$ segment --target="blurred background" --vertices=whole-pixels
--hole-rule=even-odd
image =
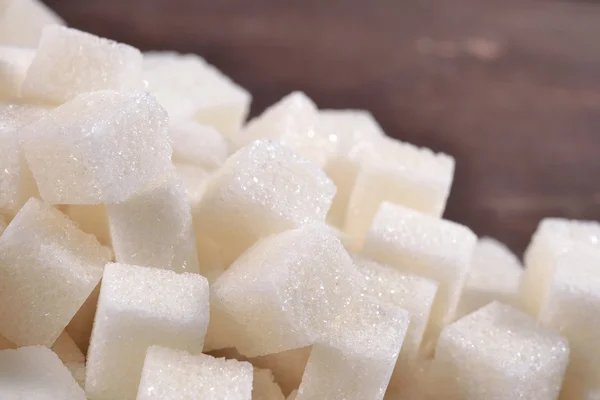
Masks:
[[[358,108],[371,110],[389,136],[451,154],[457,159],[456,176],[445,217],[469,225],[477,234],[495,236],[516,251],[523,252],[540,218],[547,216],[600,220],[600,4],[594,1],[526,0],[301,0],[297,1],[253,0],[45,0],[73,27],[130,44],[144,50],[173,50],[200,54],[253,94],[253,116],[291,91],[303,90],[322,108]]]

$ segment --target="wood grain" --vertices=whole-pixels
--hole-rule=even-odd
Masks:
[[[540,218],[547,216],[600,219],[600,165],[598,148],[600,137],[600,5],[589,2],[526,0],[375,0],[367,1],[315,0],[291,1],[259,0],[50,0],[46,1],[72,26],[137,46],[143,50],[169,49],[200,54],[254,93],[253,114],[260,111],[293,89],[305,90],[321,107],[370,109],[390,136],[452,154],[457,158],[456,179],[446,216],[473,228],[477,234],[494,236],[521,253]]]

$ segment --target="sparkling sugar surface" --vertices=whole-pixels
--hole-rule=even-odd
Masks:
[[[146,351],[149,346],[158,345],[181,349],[195,353],[201,353],[208,323],[209,313],[208,283],[205,278],[197,274],[178,274],[172,271],[119,264],[108,264],[105,268],[87,360],[86,390],[89,396],[95,400],[134,399],[139,381]]]
[[[359,292],[359,274],[355,269],[349,256],[337,238],[333,236],[328,228],[322,225],[311,225],[271,236],[262,240],[246,252],[220,276],[211,288],[216,300],[242,328],[235,346],[243,356],[253,357],[307,346],[322,338],[328,327]]]
[[[0,351],[0,397],[5,400],[87,400],[84,391],[77,383],[69,371],[56,355],[48,348],[41,346],[33,346],[29,347],[23,347],[16,350],[6,350]]]
[[[426,331],[425,340],[434,339],[441,328],[453,320],[462,290],[470,269],[472,256],[477,239],[471,230],[464,226],[453,222],[436,218],[399,205],[383,202],[367,235],[362,254],[376,261],[393,267],[400,271],[417,275],[439,282],[439,288],[431,312],[429,326]]]
[[[207,170],[214,170],[221,166],[229,155],[229,146],[227,140],[214,128],[210,126],[201,124],[192,120],[180,121],[171,123],[170,130],[170,135],[172,140],[173,152],[173,161],[179,163],[187,163],[200,166]]]
[[[253,383],[252,396],[252,400],[286,400],[279,386],[274,380],[273,373],[267,369],[254,368]]]
[[[561,384],[569,360],[569,346],[567,340],[556,332],[544,327],[525,314],[509,306],[494,302],[446,327],[441,334],[432,364],[430,387],[446,400],[478,400],[482,399],[497,400],[552,400],[557,398]]]
[[[178,272],[193,272],[197,274],[200,270],[197,255],[196,244],[190,206],[184,186],[180,178],[174,173],[169,175],[159,185],[134,196],[123,203],[108,205],[107,210],[112,240],[116,261],[121,263],[168,269]]]
[[[48,113],[19,132],[26,158],[37,182],[42,199],[54,204],[81,204],[118,203],[126,200],[154,182],[172,168],[171,159],[172,150],[168,133],[167,114],[149,94],[135,92],[121,93],[110,91],[101,91],[81,95]]]
[[[21,86],[25,78],[27,70],[35,55],[35,50],[17,47],[4,46],[0,46],[0,98],[7,99],[14,99],[20,96],[21,92]]]
[[[539,315],[540,310],[543,306],[554,271],[556,258],[563,253],[571,253],[590,250],[595,251],[600,251],[600,223],[593,221],[587,221],[547,218],[540,222],[524,255],[525,269],[519,290],[521,305],[527,312],[535,317]]]
[[[312,223],[324,221],[335,192],[335,186],[321,169],[312,163],[300,157],[281,144],[268,140],[261,140],[252,143],[231,156],[212,178],[208,184],[202,200],[195,215],[203,234],[228,251],[227,265],[258,240],[263,237]]]
[[[23,98],[54,104],[61,104],[83,93],[105,90],[125,91],[135,89],[143,89],[142,80],[142,54],[135,48],[71,28],[53,25],[44,28],[35,56],[22,86]]]
[[[37,47],[44,27],[48,25],[64,25],[64,21],[48,7],[39,0],[0,0],[0,45],[5,45],[26,47],[33,48]]]
[[[141,380],[136,400],[194,400],[198,399],[207,400],[252,400],[253,369],[250,363],[213,357],[205,354],[192,355],[183,351],[174,350],[157,346],[151,346],[148,350],[144,364]]]
[[[98,283],[102,275],[102,268],[109,259],[110,251],[99,244],[93,236],[83,233],[65,216],[57,210],[36,199],[30,199],[15,217],[0,238],[0,334],[20,346],[35,344],[51,346]]]

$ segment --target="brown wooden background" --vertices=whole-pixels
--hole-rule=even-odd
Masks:
[[[513,0],[203,0],[50,0],[46,1],[72,26],[131,44],[143,50],[168,49],[199,53],[254,94],[254,115],[293,89],[305,90],[321,107],[370,109],[390,136],[450,153],[457,158],[457,174],[446,217],[469,225],[477,233],[495,236],[521,253],[540,218],[546,215],[600,220],[600,3],[592,1]]]

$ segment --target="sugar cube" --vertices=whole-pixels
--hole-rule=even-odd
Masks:
[[[398,357],[410,320],[409,313],[401,309],[381,304],[378,299],[368,297],[348,306],[343,314],[329,326],[331,332],[328,340],[314,344],[296,398],[298,400],[326,399],[335,400],[361,400],[368,399],[379,400],[383,399]]]
[[[87,354],[94,320],[95,317],[100,289],[100,284],[98,284],[90,294],[66,327],[66,331],[84,354]]]
[[[14,99],[19,97],[21,93],[21,86],[25,78],[27,70],[35,55],[35,50],[18,47],[0,46],[0,98],[7,99]]]
[[[557,399],[569,358],[569,346],[567,340],[556,332],[544,327],[522,312],[501,303],[493,302],[446,327],[440,336],[431,367],[431,386],[439,395],[448,400],[497,399],[513,400],[518,398],[536,400]]]
[[[156,98],[174,120],[183,119],[194,119],[203,124],[213,126],[223,135],[230,137],[238,132],[248,113],[251,100],[250,94],[200,57],[191,54],[183,55],[168,52],[166,53],[146,53],[144,57],[144,78],[148,83],[148,89]]]
[[[83,94],[55,109],[20,131],[20,136],[26,157],[38,185],[42,198],[53,204],[91,204],[123,202],[153,183],[172,167],[171,158],[172,149],[168,135],[167,115],[150,95],[136,92],[120,93],[111,90]]]
[[[477,239],[473,232],[465,226],[450,221],[439,219],[399,205],[383,202],[367,235],[362,254],[378,262],[392,266],[400,271],[417,275],[437,281],[439,286],[431,311],[429,325],[426,331],[425,343],[434,340],[442,327],[453,320],[462,289],[469,273],[472,255]]]
[[[170,349],[158,346],[153,346],[148,349],[143,368],[141,380],[136,400],[191,400],[195,399],[210,400],[252,400],[253,369],[250,363],[213,357],[205,354],[192,355],[184,351]],[[170,368],[165,368],[166,364]]]
[[[518,301],[518,290],[523,269],[519,260],[505,245],[492,238],[482,237],[476,244],[472,259],[470,273],[462,293],[457,312],[457,317],[462,317],[495,300],[508,304],[516,305]]]
[[[290,393],[300,385],[305,368],[309,358],[312,346],[308,346],[302,348],[294,349],[262,356],[250,359],[253,365],[271,370],[277,382],[281,388],[284,394]]]
[[[60,25],[64,24],[61,18],[57,15],[41,1],[37,0],[0,0],[0,44],[5,45],[29,47],[35,48],[38,44],[43,28],[48,25]]]
[[[521,305],[525,311],[537,318],[546,298],[549,285],[554,273],[556,258],[563,253],[580,251],[588,249],[594,250],[600,250],[600,223],[593,221],[583,221],[552,218],[546,218],[540,222],[524,255],[525,269],[523,273],[519,290]]]
[[[175,163],[174,166],[177,174],[183,182],[191,208],[196,209],[200,203],[208,182],[212,174],[204,168],[196,165]]]
[[[4,400],[32,399],[39,400],[87,400],[84,391],[76,382],[69,371],[56,355],[48,348],[41,346],[31,346],[17,349],[0,351],[0,397]]]
[[[142,89],[142,54],[135,48],[71,28],[54,25],[44,27],[35,56],[28,70],[22,86],[22,96],[27,99],[53,104],[62,104],[83,93],[104,90],[124,91],[138,89]]]
[[[282,392],[281,389],[275,381],[272,372],[267,369],[254,368],[253,379],[252,400],[285,400],[285,397]]]
[[[227,250],[227,265],[262,237],[316,222],[323,222],[335,193],[335,186],[317,166],[301,158],[284,146],[268,140],[254,142],[240,150],[230,157],[211,179],[195,215],[203,234]]]
[[[0,238],[0,334],[20,346],[35,344],[51,346],[98,283],[102,275],[102,268],[108,260],[109,252],[99,244],[93,236],[83,233],[62,213],[50,206],[36,199],[30,199],[17,214]]]
[[[208,293],[208,284],[205,278],[197,274],[184,273],[180,274],[167,270],[119,264],[108,264],[104,272],[87,360],[86,389],[89,396],[98,400],[111,399],[134,399],[138,385],[147,348],[152,345],[161,345],[185,350],[195,353],[201,353],[209,318]]]
[[[174,162],[197,165],[207,170],[214,170],[221,166],[229,155],[229,146],[227,141],[216,129],[211,126],[201,124],[193,120],[184,120],[180,121],[172,122],[170,128],[170,134],[172,141]]]
[[[320,338],[326,328],[340,313],[352,296],[358,293],[358,275],[347,252],[326,226],[319,225],[308,225],[296,230],[288,231],[265,238],[247,251],[221,275],[211,288],[211,292],[224,309],[243,329],[235,347],[245,356],[252,357],[308,346]]]
[[[52,347],[52,349],[67,368],[80,386],[83,387],[85,382],[85,357],[76,344],[66,331],[63,331]]]
[[[108,216],[113,247],[116,261],[121,263],[168,269],[178,272],[200,272],[199,267],[190,206],[187,197],[184,186],[179,177],[174,174],[169,174],[162,183],[139,194],[120,204],[111,204],[106,207]]]
[[[429,149],[421,148],[386,137],[381,137],[371,146],[366,146],[357,156],[360,161],[360,169],[348,205],[344,229],[361,244],[382,202],[392,202],[439,218],[443,213],[453,177],[454,169],[454,158],[442,153],[434,153]]]
[[[69,205],[65,206],[64,212],[71,220],[75,222],[82,231],[94,235],[103,246],[111,246],[110,227],[109,229],[108,218],[105,205],[100,204],[98,205]]]

